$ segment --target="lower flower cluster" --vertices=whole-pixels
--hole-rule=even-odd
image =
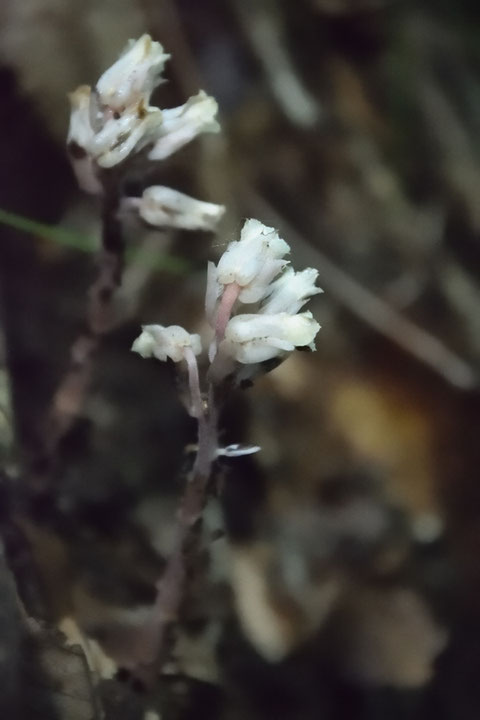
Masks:
[[[318,273],[313,267],[296,273],[284,257],[291,249],[274,229],[264,225],[257,220],[251,219],[245,222],[239,241],[230,243],[217,266],[209,264],[206,295],[206,313],[215,335],[209,354],[212,362],[218,357],[228,357],[241,364],[255,364],[276,358],[283,359],[298,346],[315,350],[314,340],[320,328],[310,312],[299,312],[312,296],[323,291],[315,285]],[[177,363],[185,358],[185,352],[189,347],[189,356],[201,354],[201,338],[177,326],[148,325],[143,327],[142,333],[131,348],[145,357],[153,356],[161,360],[169,358]],[[235,313],[241,306],[247,306],[250,312]]]

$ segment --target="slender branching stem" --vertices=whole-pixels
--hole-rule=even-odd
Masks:
[[[72,427],[82,408],[90,382],[94,355],[97,350],[102,338],[114,325],[116,320],[113,307],[113,299],[114,293],[121,283],[124,264],[124,245],[121,223],[117,216],[119,205],[118,181],[116,177],[105,178],[102,214],[102,245],[98,261],[98,273],[88,292],[88,302],[84,327],[71,347],[69,364],[54,395],[46,423],[42,446],[38,459],[33,468],[32,483],[35,490],[42,491],[48,487],[61,440]]]
[[[211,385],[208,390],[208,402],[205,407],[201,396],[196,358],[189,348],[190,352],[185,354],[188,366],[192,404],[193,408],[198,410],[198,450],[192,471],[188,476],[184,493],[177,516],[175,543],[164,572],[157,585],[157,596],[149,619],[139,635],[138,662],[135,671],[140,678],[149,684],[153,682],[156,673],[161,670],[167,659],[173,640],[172,633],[175,623],[179,620],[182,604],[186,596],[189,571],[194,568],[198,555],[200,522],[208,497],[213,464],[217,456],[218,442],[217,430],[218,412],[214,402],[214,390]]]

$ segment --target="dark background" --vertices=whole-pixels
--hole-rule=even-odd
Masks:
[[[68,615],[115,658],[112,625],[123,625],[115,612],[151,603],[163,561],[162,528],[171,528],[185,462],[184,446],[194,440],[194,428],[180,404],[173,368],[135,358],[128,350],[142,322],[178,323],[194,331],[201,324],[206,258],[216,258],[249,216],[276,227],[291,246],[294,267],[317,266],[324,293],[314,299],[311,310],[322,325],[315,354],[298,353],[247,392],[231,398],[221,424],[225,441],[248,441],[263,446],[257,458],[224,466],[221,503],[226,532],[217,568],[185,612],[185,635],[202,639],[216,672],[191,671],[188,647],[173,674],[186,681],[181,693],[174,684],[108,713],[129,720],[168,695],[166,717],[477,720],[480,710],[477,677],[480,649],[479,319],[480,201],[480,27],[476,3],[363,0],[127,0],[115,1],[4,0],[0,9],[0,211],[0,266],[2,334],[1,428],[3,545],[24,608],[51,627]],[[145,177],[133,178],[131,193],[155,181],[228,207],[218,236],[127,228],[128,247],[145,251],[147,259],[130,260],[116,304],[118,321],[95,357],[92,380],[81,414],[63,441],[48,485],[39,489],[34,482],[49,404],[68,363],[69,347],[83,326],[87,291],[96,273],[94,246],[100,231],[98,206],[78,191],[63,147],[69,119],[66,94],[82,83],[93,84],[131,38],[148,31],[173,56],[154,98],[162,108],[178,105],[202,88],[218,99],[222,134],[199,139]],[[0,692],[19,718],[26,680],[21,668],[25,649],[15,633],[1,631]],[[19,626],[9,569],[2,567],[0,625]],[[260,578],[265,590],[261,599],[244,588]],[[275,628],[265,642],[255,635],[258,623]],[[250,597],[249,610],[239,610],[239,595]]]

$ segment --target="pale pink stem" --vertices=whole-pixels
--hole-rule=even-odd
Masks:
[[[212,362],[217,352],[218,347],[224,337],[226,328],[236,301],[241,291],[241,286],[234,282],[225,286],[224,290],[217,312],[215,320],[215,338],[212,342],[208,353],[210,362]]]
[[[235,303],[238,298],[241,288],[235,281],[225,286],[225,288],[219,305],[216,318],[215,327],[217,345],[223,340],[227,324],[229,320]]]
[[[142,198],[138,197],[123,197],[120,203],[119,210],[117,214],[117,219],[122,219],[128,213],[132,211],[139,211],[142,202]]]
[[[122,209],[137,209],[141,206],[142,198],[138,197],[123,197],[121,203]]]
[[[203,401],[202,399],[199,378],[198,366],[196,357],[191,347],[185,347],[184,352],[184,357],[187,364],[188,370],[189,384],[191,404],[191,415],[199,419],[203,417],[204,413]]]

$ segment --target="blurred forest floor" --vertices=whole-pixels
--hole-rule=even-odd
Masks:
[[[0,9],[0,286],[2,319],[0,405],[0,523],[4,554],[0,570],[0,717],[69,720],[163,718],[339,720],[478,720],[480,649],[480,399],[480,24],[476,2],[360,0],[3,0]],[[155,687],[147,690],[128,673],[130,642],[155,596],[155,586],[169,552],[182,475],[195,430],[180,404],[172,368],[137,358],[129,350],[142,322],[178,323],[192,329],[201,327],[206,262],[237,236],[245,216],[276,227],[291,246],[295,267],[316,266],[324,292],[311,305],[322,327],[315,354],[299,353],[230,402],[221,424],[225,442],[248,441],[263,447],[257,457],[224,462],[219,499],[206,510],[204,571],[184,607],[171,660]],[[161,107],[177,106],[201,87],[219,101],[222,133],[193,143],[128,190],[137,194],[154,180],[228,208],[218,237],[128,226],[129,259],[115,304],[116,324],[95,357],[92,381],[80,415],[61,443],[54,468],[45,473],[42,453],[48,408],[68,363],[69,349],[83,323],[87,292],[96,270],[94,248],[100,231],[97,207],[77,189],[64,149],[69,110],[66,94],[82,83],[93,83],[131,38],[148,31],[172,56],[156,98]]]

